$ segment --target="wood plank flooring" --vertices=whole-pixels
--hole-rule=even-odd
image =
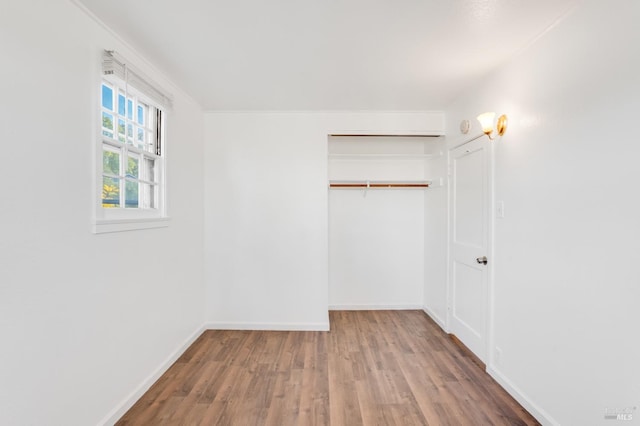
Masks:
[[[271,425],[275,426],[310,425],[354,426],[359,425],[533,425],[539,424],[489,376],[422,311],[331,311],[331,332],[206,331],[120,420],[117,425]]]

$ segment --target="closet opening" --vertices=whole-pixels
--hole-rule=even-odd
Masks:
[[[433,204],[429,192],[444,192],[446,163],[444,138],[424,136],[373,136],[333,135],[328,137],[329,245],[329,309],[335,310],[380,309],[422,309],[424,305],[425,287],[425,230],[425,221],[430,209],[447,207]]]

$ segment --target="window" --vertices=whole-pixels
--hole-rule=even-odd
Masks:
[[[100,88],[100,133],[97,150],[97,180],[96,233],[166,226],[164,132],[164,105],[170,105],[170,99],[164,95],[147,79],[129,68],[124,60],[113,52],[105,51],[103,63],[103,77]]]
[[[102,108],[101,114],[102,130],[102,191],[101,200],[103,208],[120,208],[157,209],[161,184],[158,171],[162,158],[162,110],[119,86],[118,84],[104,81],[101,88]]]

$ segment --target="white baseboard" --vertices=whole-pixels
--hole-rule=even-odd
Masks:
[[[209,322],[205,324],[205,329],[216,330],[245,330],[268,331],[330,331],[330,326],[328,320],[327,322],[315,323],[257,323],[235,322]]]
[[[204,325],[199,327],[175,350],[168,356],[166,360],[159,365],[137,388],[98,423],[98,425],[114,425],[138,400],[170,367],[195,341],[206,329]]]
[[[446,332],[448,333],[447,326],[446,328],[446,323],[441,317],[437,315],[430,309],[426,306],[422,306],[422,310],[434,321]]]
[[[560,426],[560,423],[551,417],[547,412],[531,401],[531,399],[512,383],[508,378],[491,366],[487,366],[486,372],[492,377],[521,405],[534,417],[543,425]]]
[[[406,304],[336,304],[328,306],[330,311],[348,310],[417,310],[422,309],[422,305]]]

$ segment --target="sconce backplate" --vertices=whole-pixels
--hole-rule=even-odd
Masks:
[[[496,130],[498,135],[501,136],[505,133],[507,128],[508,122],[507,116],[503,114],[498,118],[496,126]]]
[[[470,128],[470,124],[469,120],[462,120],[460,124],[460,130],[462,134],[466,134],[468,133]]]

